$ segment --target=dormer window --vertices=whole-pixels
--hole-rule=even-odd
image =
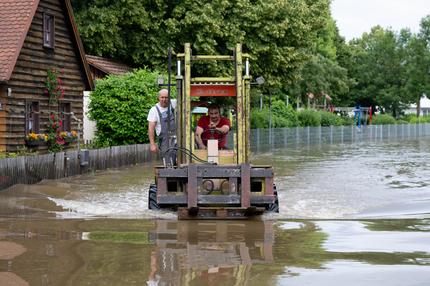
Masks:
[[[45,13],[43,15],[43,46],[49,48],[54,48],[54,36],[55,32],[54,17],[55,16]]]

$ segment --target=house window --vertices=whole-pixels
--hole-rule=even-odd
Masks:
[[[54,36],[55,32],[54,17],[55,16],[45,13],[43,15],[43,46],[49,48],[54,48]]]
[[[60,118],[62,121],[62,126],[61,131],[71,131],[71,113],[70,115],[71,109],[71,104],[62,102],[61,104],[60,102],[59,109]]]
[[[26,135],[31,132],[38,133],[39,133],[39,102],[33,101],[27,101],[26,104],[26,125],[25,132],[26,130]]]

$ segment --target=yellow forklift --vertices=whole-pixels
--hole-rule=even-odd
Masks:
[[[149,209],[159,209],[168,208],[177,210],[179,219],[241,219],[263,214],[265,211],[278,212],[279,208],[278,198],[274,182],[274,174],[272,166],[264,165],[251,165],[250,160],[250,99],[251,77],[249,73],[249,55],[242,53],[242,46],[237,44],[232,55],[193,55],[190,44],[186,44],[184,53],[177,54],[177,73],[176,77],[177,99],[177,106],[174,113],[176,124],[175,128],[168,128],[177,131],[169,133],[169,146],[162,154],[164,165],[155,167],[155,184],[151,185],[149,190],[148,205]],[[201,103],[201,98],[220,99],[230,97],[230,108],[233,123],[228,135],[231,143],[227,149],[218,149],[218,139],[208,140],[206,149],[198,149],[194,137],[194,131],[192,125],[192,109]],[[208,61],[229,61],[232,67],[232,75],[225,77],[193,77],[193,65],[199,65]],[[169,51],[169,101],[170,99],[170,85],[171,54]]]

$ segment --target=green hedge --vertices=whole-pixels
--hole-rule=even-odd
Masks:
[[[287,107],[283,101],[278,100],[273,103],[272,107],[272,111],[275,115],[276,121],[276,127],[293,127],[298,125],[299,121],[297,112],[293,109],[291,105]]]
[[[272,128],[294,127],[299,126],[305,127],[310,126],[329,126],[354,125],[354,118],[346,116],[340,116],[334,113],[323,111],[318,111],[310,109],[306,109],[298,111],[294,110],[291,105],[287,108],[282,101],[277,101],[272,106]],[[430,115],[426,116],[422,116],[418,118],[414,115],[408,115],[397,120],[389,114],[381,114],[379,115],[374,115],[371,124],[374,125],[420,123],[430,123]],[[270,113],[268,108],[263,108],[262,110],[252,109],[251,114],[251,128],[269,128],[269,115]],[[364,124],[363,119],[362,122]]]
[[[251,110],[250,118],[251,126],[252,129],[263,128],[268,128],[269,126],[269,110],[267,109],[257,110],[259,109],[255,109]]]
[[[319,112],[321,119],[321,126],[337,126],[344,125],[344,123],[347,123],[348,125],[348,121],[344,120],[342,117],[330,112],[322,111]]]
[[[395,118],[390,115],[386,114],[378,114],[380,115],[375,115],[372,120],[372,125],[381,125],[392,124],[396,124],[396,122]]]
[[[146,69],[142,69],[122,76],[110,76],[97,82],[95,91],[91,93],[90,97],[91,101],[89,106],[90,110],[89,115],[91,119],[95,120],[97,125],[96,146],[108,146],[132,144],[148,143],[147,127],[148,129],[147,116],[149,110],[157,101],[157,96],[160,89],[157,83],[157,78],[159,73],[150,71]]]
[[[290,106],[287,107],[283,101],[275,101],[272,105],[272,127],[275,128],[291,127],[298,126],[299,122],[298,116],[296,111]],[[251,110],[250,120],[251,122],[251,128],[268,128],[269,124],[270,112],[268,108],[263,108],[262,110],[254,109]]]
[[[409,123],[414,123],[412,124],[419,123],[430,123],[430,115],[426,116],[416,117],[417,116],[410,117]]]
[[[306,109],[301,111],[298,113],[299,123],[300,121],[300,126],[320,126],[321,124],[321,115],[316,111],[308,109]]]
[[[291,107],[291,105],[287,108],[281,100],[272,104],[272,127],[277,128],[303,126],[303,127],[310,126],[328,126],[353,125],[353,118],[345,117],[330,112],[322,111],[317,111],[309,109],[302,110],[298,112]],[[264,108],[261,110],[253,109],[251,112],[251,128],[269,128],[269,115],[270,113],[268,108]]]

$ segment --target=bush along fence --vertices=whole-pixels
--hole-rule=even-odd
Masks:
[[[388,140],[405,140],[426,137],[430,137],[430,123],[422,124],[405,124],[383,125],[366,125],[359,128],[355,126],[330,126],[308,127],[275,128],[271,129],[254,129],[251,133],[251,150],[256,153],[268,151],[275,149],[288,148],[299,148],[317,146],[327,144],[344,144],[359,142],[372,142]]]
[[[84,150],[79,151],[75,150],[62,152],[31,156],[21,156],[13,158],[0,159],[0,190],[11,186],[15,184],[31,184],[36,183],[44,179],[58,179],[70,176],[86,173],[97,170],[101,170],[148,162],[153,160],[156,156],[152,155],[148,144],[137,144],[139,145],[116,146],[102,149]]]

